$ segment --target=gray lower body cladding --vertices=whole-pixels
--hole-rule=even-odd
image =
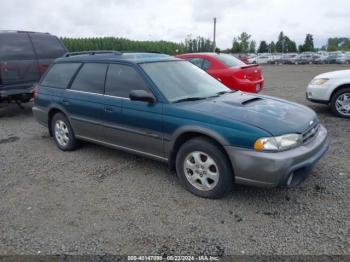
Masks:
[[[234,171],[236,183],[263,187],[286,186],[288,179],[291,174],[294,174],[296,180],[290,184],[292,185],[296,185],[303,181],[311,171],[316,162],[325,154],[329,147],[329,142],[327,130],[321,125],[318,133],[313,140],[296,148],[286,151],[273,153],[271,152],[258,152],[254,150],[227,146],[225,148],[230,158]]]

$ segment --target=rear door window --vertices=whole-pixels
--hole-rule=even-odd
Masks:
[[[107,64],[97,63],[85,63],[77,75],[73,82],[70,89],[74,90],[92,93],[103,94],[104,92],[104,86],[107,68],[108,66]]]
[[[144,90],[150,92],[149,88],[144,80],[140,75],[133,67],[125,65],[117,64],[111,64],[108,71],[107,75],[106,84],[105,94],[113,96],[120,97],[128,98],[131,91],[134,90]]]
[[[35,56],[33,48],[27,33],[1,33],[0,36],[0,59],[3,60],[34,60]]]
[[[65,49],[59,40],[56,36],[49,35],[47,34],[30,34],[31,39],[33,43],[38,59],[52,59],[60,57],[67,51]]]
[[[67,88],[67,87],[73,76],[78,69],[81,64],[79,63],[57,63],[52,66],[44,78],[41,83],[41,85],[58,88],[63,88],[61,89]]]

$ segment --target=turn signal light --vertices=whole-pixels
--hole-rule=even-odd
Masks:
[[[254,149],[256,150],[260,150],[259,151],[264,149],[264,144],[267,142],[263,139],[260,139],[256,140],[256,141],[254,145]]]
[[[33,91],[32,90],[33,96],[34,98],[38,96],[39,86],[38,84],[34,84]]]

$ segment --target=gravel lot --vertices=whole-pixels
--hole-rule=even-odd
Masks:
[[[318,163],[311,176],[297,189],[263,189],[239,186],[226,198],[219,200],[201,199],[185,191],[178,182],[176,176],[168,172],[166,165],[161,163],[91,144],[87,144],[77,151],[66,153],[59,151],[45,128],[36,123],[32,116],[30,103],[22,110],[15,105],[1,104],[0,110],[0,254],[141,254],[145,255],[176,254],[203,254],[220,255],[243,254],[350,254],[350,121],[334,117],[326,106],[311,104],[305,100],[305,87],[312,77],[320,73],[347,67],[331,65],[267,66],[263,68],[266,81],[265,94],[284,98],[304,104],[315,110],[329,131],[331,138],[331,148],[327,155]]]

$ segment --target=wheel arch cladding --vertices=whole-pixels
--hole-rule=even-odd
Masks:
[[[181,146],[182,145],[188,141],[195,138],[201,138],[209,140],[211,142],[217,146],[223,153],[227,158],[227,159],[231,165],[230,167],[233,174],[233,171],[232,164],[228,155],[224,147],[223,141],[222,138],[218,139],[217,137],[207,133],[196,130],[187,130],[177,135],[175,139],[172,144],[169,156],[169,160],[168,161],[170,170],[175,171],[176,169],[176,157],[179,150]]]
[[[51,124],[51,122],[55,114],[59,113],[63,113],[61,114],[66,115],[61,109],[54,107],[50,109],[48,113],[48,124],[49,132],[50,136],[53,136]]]

